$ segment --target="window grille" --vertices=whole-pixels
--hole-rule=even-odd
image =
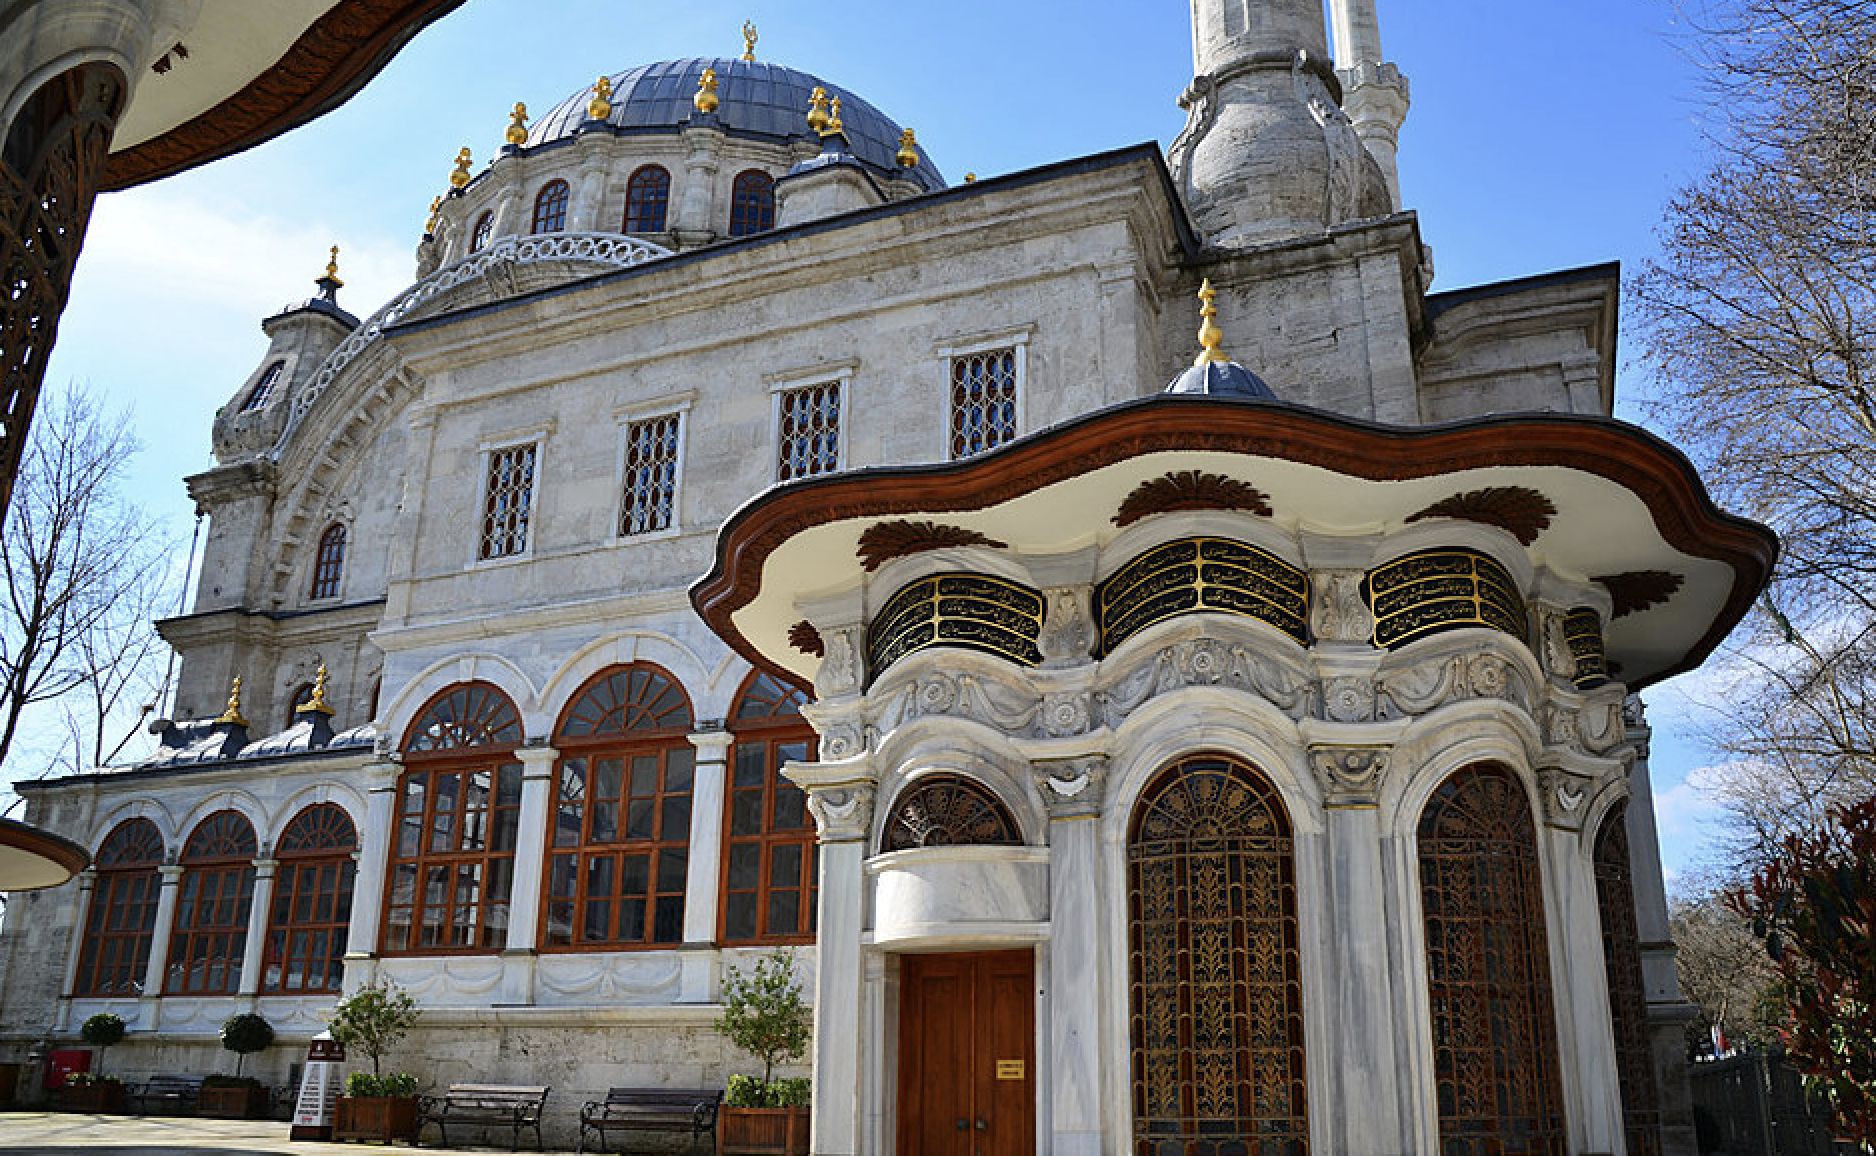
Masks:
[[[256,384],[241,407],[240,412],[249,412],[263,408],[269,401],[277,383],[282,375],[285,364],[285,360],[277,360],[269,365]]]
[[[1626,804],[1619,804],[1604,820],[1593,851],[1618,1078],[1629,1156],[1657,1156],[1661,1151],[1659,1096],[1647,1018],[1647,999],[1642,970],[1626,819]]]
[[[680,417],[675,413],[631,423],[627,426],[622,497],[618,532],[621,537],[666,530],[674,524],[677,480]]]
[[[479,557],[486,560],[522,554],[527,550],[538,448],[534,443],[490,452],[488,456],[486,488]]]
[[[1002,348],[953,357],[951,363],[950,449],[952,459],[966,458],[999,446],[1013,439],[1017,432],[1017,358],[1015,348]]]
[[[785,481],[833,472],[839,467],[840,382],[834,381],[786,391],[779,395],[778,464],[777,479]]]
[[[762,170],[746,170],[735,177],[732,187],[731,212],[729,236],[739,237],[773,229],[775,220],[774,179]]]
[[[670,188],[670,176],[667,170],[658,165],[646,165],[635,171],[628,181],[626,207],[622,231],[629,234],[656,233],[663,232],[666,227]]]
[[[343,569],[347,540],[347,530],[343,523],[334,523],[325,530],[321,537],[317,549],[310,598],[315,600],[338,596]]]
[[[540,189],[535,202],[532,227],[533,234],[540,234],[561,231],[565,228],[570,185],[564,180],[557,179],[549,182]]]
[[[881,839],[882,853],[934,846],[965,845],[1020,845],[1020,834],[1008,811],[989,788],[959,775],[941,774],[922,777],[902,792],[888,814]]]

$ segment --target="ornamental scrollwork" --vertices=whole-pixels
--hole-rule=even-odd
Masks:
[[[1073,818],[1099,814],[1103,805],[1108,771],[1108,758],[1099,755],[1078,758],[1037,760],[1031,763],[1031,774],[1050,818]]]
[[[824,653],[815,681],[815,697],[823,700],[854,692],[860,687],[858,627],[829,629],[820,635]]]
[[[1371,806],[1375,804],[1382,781],[1385,777],[1391,757],[1390,749],[1382,747],[1333,746],[1311,746],[1309,753],[1310,765],[1323,791],[1325,804],[1332,806]]]
[[[870,830],[877,787],[869,783],[853,783],[839,786],[814,788],[809,791],[808,806],[815,819],[821,842],[848,842],[865,840]]]
[[[1088,659],[1094,640],[1093,626],[1086,609],[1086,591],[1077,587],[1053,587],[1045,590],[1046,613],[1045,622],[1038,640],[1038,646],[1046,665],[1056,666],[1077,663]]]
[[[1362,588],[1365,573],[1358,570],[1326,570],[1312,572],[1311,577],[1314,596],[1313,613],[1311,625],[1316,638],[1322,641],[1368,644],[1374,628],[1374,621]]]
[[[1448,703],[1477,698],[1501,699],[1528,710],[1534,698],[1524,672],[1502,657],[1487,653],[1450,655],[1379,675],[1376,680],[1378,718],[1382,720],[1423,714]]]
[[[1567,830],[1580,830],[1583,825],[1587,802],[1595,786],[1594,780],[1585,775],[1554,768],[1538,771],[1539,792],[1546,825]]]
[[[1311,680],[1248,648],[1208,639],[1200,639],[1163,648],[1094,697],[1098,723],[1116,727],[1151,697],[1192,686],[1221,686],[1261,696],[1294,720],[1308,716],[1315,696]]]

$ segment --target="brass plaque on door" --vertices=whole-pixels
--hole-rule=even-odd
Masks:
[[[1001,1080],[1020,1080],[1024,1078],[1025,1072],[1025,1061],[1020,1059],[1014,1060],[996,1060],[996,1079]]]

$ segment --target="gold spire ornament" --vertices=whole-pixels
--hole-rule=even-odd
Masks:
[[[751,22],[746,21],[742,28],[742,32],[745,42],[745,51],[741,59],[747,62],[755,62],[755,48],[757,41],[757,33],[756,26]]]
[[[426,236],[435,236],[440,220],[440,213],[443,201],[442,196],[436,196],[432,201],[424,230]]]
[[[812,90],[807,118],[807,124],[810,130],[820,135],[826,135],[830,121],[828,109],[829,104],[826,89],[818,85]]]
[[[343,287],[343,282],[338,275],[338,260],[339,248],[336,244],[330,247],[329,260],[325,268],[324,279],[332,282],[334,287]]]
[[[1202,367],[1208,364],[1229,362],[1229,358],[1220,349],[1223,335],[1215,320],[1217,312],[1214,302],[1216,294],[1207,277],[1203,282],[1199,295],[1201,302],[1201,325],[1198,336],[1202,348],[1194,363],[1194,367]]]
[[[718,76],[714,68],[706,68],[700,76],[698,89],[693,98],[693,105],[700,114],[714,114],[719,106],[718,87],[719,83]]]
[[[214,724],[223,724],[246,727],[247,721],[241,714],[240,703],[242,680],[239,676],[235,676],[232,682],[230,695],[224,713],[214,720]]]
[[[316,670],[315,680],[310,700],[296,709],[296,714],[314,713],[331,715],[336,712],[327,702],[326,693],[328,674],[326,665],[322,663]]]
[[[612,86],[609,77],[599,76],[593,87],[594,95],[587,108],[589,120],[602,121],[609,119],[613,107],[611,102]]]
[[[821,131],[821,136],[827,136],[845,133],[841,118],[841,99],[837,96],[830,101],[830,117],[826,128]]]
[[[528,131],[526,123],[528,115],[525,103],[517,102],[513,107],[510,124],[505,131],[505,140],[509,145],[517,147],[525,145],[528,139]]]
[[[914,130],[907,128],[902,130],[899,147],[895,157],[896,161],[901,167],[909,169],[917,167],[920,160]]]
[[[460,149],[455,161],[455,167],[449,178],[449,182],[453,188],[459,190],[465,187],[471,181],[470,168],[472,161],[471,150],[466,146]]]

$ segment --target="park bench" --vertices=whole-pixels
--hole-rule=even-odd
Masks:
[[[158,1074],[142,1083],[131,1086],[125,1095],[132,1112],[180,1114],[194,1111],[201,1092],[205,1077],[200,1075]]]
[[[520,1131],[531,1127],[536,1133],[537,1149],[541,1147],[540,1121],[550,1089],[545,1086],[522,1086],[455,1084],[443,1096],[426,1096],[420,1101],[418,1132],[428,1123],[436,1124],[442,1144],[448,1146],[447,1128],[450,1124],[489,1127],[500,1126],[511,1128],[511,1150],[518,1149]]]
[[[596,1149],[604,1150],[608,1131],[690,1132],[692,1152],[700,1136],[714,1133],[722,1091],[627,1088],[610,1088],[604,1101],[589,1101],[581,1110],[579,1152],[585,1153],[589,1131],[596,1137]]]

